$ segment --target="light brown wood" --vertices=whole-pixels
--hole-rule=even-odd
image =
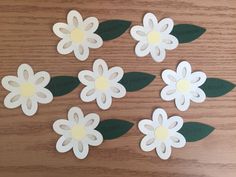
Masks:
[[[4,107],[3,100],[7,93],[0,85],[0,177],[67,177],[71,176],[90,177],[145,177],[149,176],[166,177],[236,177],[236,89],[222,97],[209,99],[201,104],[193,103],[187,112],[180,112],[175,107],[174,102],[165,102],[161,100],[159,93],[164,84],[160,77],[161,71],[167,68],[174,69],[181,60],[186,60],[190,62],[194,70],[202,70],[210,77],[218,77],[236,83],[236,0],[230,0],[144,0],[77,0],[64,1],[48,0],[0,0],[0,78],[6,75],[16,75],[16,70],[21,63],[29,63],[35,71],[47,70],[52,76],[61,75],[71,75],[76,76],[81,69],[90,69],[95,58],[104,58],[110,66],[120,65],[125,71],[142,71],[151,73],[157,76],[151,85],[138,92],[128,93],[126,97],[121,99],[113,99],[112,107],[106,111],[99,110],[95,102],[89,103],[83,103],[78,96],[83,86],[80,86],[71,93],[65,96],[55,98],[52,103],[45,105],[40,105],[37,114],[30,118],[24,115],[19,108],[11,110]],[[63,56],[57,53],[56,46],[59,40],[52,32],[52,25],[57,22],[65,22],[67,13],[72,9],[79,10],[84,17],[95,16],[101,21],[111,19],[122,19],[131,20],[133,25],[141,23],[143,15],[147,12],[154,12],[160,18],[171,17],[177,23],[191,23],[205,27],[207,31],[202,37],[192,43],[179,45],[177,49],[168,52],[165,61],[161,63],[155,63],[150,56],[142,58],[137,58],[134,53],[135,42],[131,37],[128,31],[119,38],[105,43],[102,48],[91,50],[89,58],[86,62],[80,62],[71,54]],[[54,121],[60,118],[66,118],[67,112],[71,106],[80,106],[85,113],[95,112],[99,114],[101,119],[116,118],[132,121],[136,124],[124,137],[110,141],[106,141],[100,146],[91,148],[87,159],[83,160],[76,159],[72,152],[61,154],[55,150],[55,144],[59,136],[51,129]],[[159,160],[154,151],[147,153],[140,150],[139,143],[143,135],[138,131],[137,126],[138,121],[143,118],[150,118],[153,110],[158,107],[163,107],[171,115],[175,114],[183,117],[185,121],[197,121],[215,126],[216,130],[208,137],[198,142],[188,143],[186,147],[179,149],[173,149],[171,158],[167,161]]]

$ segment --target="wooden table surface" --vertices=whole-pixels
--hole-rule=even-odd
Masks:
[[[0,85],[0,177],[69,177],[73,176],[88,177],[145,177],[149,176],[162,177],[236,177],[236,89],[222,97],[209,99],[201,104],[192,103],[190,109],[185,112],[178,111],[173,102],[166,102],[161,99],[159,93],[164,84],[160,77],[161,71],[168,68],[175,69],[177,64],[182,60],[187,60],[192,64],[193,70],[202,70],[210,77],[218,77],[236,83],[236,0],[113,0],[62,0],[58,1],[54,0],[0,0],[0,78],[6,75],[16,75],[16,70],[21,63],[29,63],[35,71],[45,70],[53,76],[60,75],[71,75],[76,76],[80,70],[91,69],[93,61],[97,58],[102,58],[106,60],[109,66],[121,66],[126,72],[133,71],[150,72],[158,77],[147,87],[140,91],[129,93],[123,99],[113,99],[112,107],[108,111],[103,111],[98,108],[95,102],[83,103],[79,97],[82,85],[66,96],[54,98],[52,103],[45,105],[40,105],[37,114],[32,117],[28,117],[23,114],[20,108],[10,110],[4,107],[3,100],[8,92]],[[161,63],[154,62],[150,56],[137,58],[134,53],[134,46],[136,42],[132,39],[128,31],[119,38],[105,43],[101,48],[90,50],[89,60],[82,62],[78,61],[73,54],[63,56],[57,53],[56,46],[59,40],[52,32],[52,25],[57,22],[65,22],[67,13],[72,9],[77,9],[84,17],[95,16],[101,21],[112,19],[124,19],[132,21],[132,25],[141,24],[143,15],[147,12],[154,12],[159,19],[166,17],[172,18],[177,23],[190,23],[202,26],[207,29],[206,33],[194,42],[179,45],[177,49],[168,52],[165,60]],[[93,112],[98,113],[102,120],[110,118],[124,119],[135,123],[134,127],[124,136],[118,139],[107,141],[97,147],[91,147],[88,157],[84,160],[77,159],[72,152],[61,154],[56,151],[55,144],[59,137],[52,129],[53,122],[58,119],[67,117],[67,112],[71,106],[79,106],[85,114]],[[144,118],[150,118],[153,111],[157,106],[165,109],[169,115],[181,115],[185,121],[197,121],[215,126],[216,130],[208,137],[198,142],[189,143],[182,149],[173,149],[171,159],[164,161],[157,157],[155,151],[144,153],[139,147],[139,142],[143,136],[137,128],[138,121]]]

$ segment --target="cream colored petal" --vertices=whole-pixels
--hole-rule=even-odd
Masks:
[[[143,42],[141,41],[137,43],[135,49],[135,54],[139,57],[143,57],[149,54],[150,53],[150,49],[151,49],[149,44],[147,42]]]
[[[32,69],[30,65],[26,64],[21,64],[18,68],[17,72],[18,76],[18,77],[20,80],[20,82],[31,82],[34,75],[33,69]]]
[[[99,35],[95,34],[88,34],[86,37],[86,43],[89,48],[95,48],[93,49],[98,48],[99,48],[103,45],[103,41],[101,37]]]
[[[89,17],[85,19],[83,23],[84,29],[87,33],[94,33],[97,29],[99,25],[99,22],[97,18],[93,17]]]
[[[185,79],[189,79],[189,78],[191,75],[192,70],[191,67],[190,63],[187,62],[187,61],[183,61],[179,63],[177,67],[177,75],[182,78]]]
[[[88,142],[82,141],[75,141],[73,147],[73,151],[76,157],[80,159],[85,159],[87,156],[89,151],[89,147],[87,143]]]
[[[24,113],[25,114],[28,116],[32,116],[36,113],[38,108],[38,104],[36,100],[32,98],[26,98],[25,101],[23,101],[21,106],[22,110]]]
[[[101,133],[96,130],[88,130],[87,133],[86,137],[86,141],[89,145],[93,146],[97,146],[101,144],[103,141],[103,137]]]
[[[143,24],[145,29],[149,31],[153,30],[156,26],[157,28],[158,22],[158,21],[155,15],[151,13],[146,13],[143,19]]]
[[[143,151],[148,152],[154,150],[156,147],[155,138],[152,136],[146,135],[141,141],[140,146]]]
[[[76,44],[78,45],[74,45],[74,54],[77,59],[81,61],[84,61],[88,58],[89,54],[89,49],[87,45],[85,44]]]
[[[36,91],[35,97],[36,101],[42,104],[46,104],[51,102],[53,100],[53,96],[51,92],[47,89],[42,87],[38,87]]]
[[[77,27],[81,25],[82,25],[83,20],[82,17],[79,12],[75,10],[72,10],[68,13],[67,18],[67,23],[68,23],[70,27]]]
[[[163,143],[163,142],[159,144],[156,149],[156,152],[161,159],[166,160],[170,157],[171,153],[171,147],[169,143]]]
[[[58,152],[62,153],[67,152],[72,149],[73,145],[73,141],[72,138],[68,137],[67,138],[63,136],[61,136],[58,140],[56,144],[56,148]]]
[[[147,32],[143,26],[134,26],[131,28],[131,32],[130,30],[131,35],[133,38],[134,39],[138,41],[146,41],[147,39]]]
[[[68,24],[62,23],[57,23],[53,25],[53,29],[54,35],[55,33],[58,37],[62,38],[67,37],[69,36],[71,31],[70,30],[70,26],[69,28]]]
[[[109,92],[99,92],[96,100],[98,105],[101,109],[106,110],[111,107],[112,102],[112,98]]]
[[[84,120],[84,115],[82,111],[79,107],[72,107],[68,112],[68,119],[72,125],[81,124],[83,124],[84,123],[83,118]]]
[[[73,42],[68,38],[64,38],[61,40],[60,41],[57,46],[57,49],[58,53],[63,54],[61,55],[65,55],[71,53],[74,49]]]
[[[153,46],[150,51],[152,57],[154,61],[158,62],[162,62],[165,58],[166,57],[166,53],[165,49],[161,46]]]
[[[165,126],[167,122],[167,114],[164,109],[160,108],[158,108],[154,110],[152,117],[153,122],[155,127],[161,126]]]

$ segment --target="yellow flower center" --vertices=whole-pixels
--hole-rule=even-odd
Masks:
[[[95,88],[99,90],[106,90],[109,86],[109,84],[108,79],[102,76],[100,77],[98,77],[95,82]]]
[[[74,42],[79,43],[84,39],[84,32],[78,28],[74,28],[76,29],[72,30],[70,36],[71,36],[71,40]]]
[[[33,96],[35,93],[35,89],[36,91],[35,85],[31,83],[24,83],[20,85],[20,92],[21,96],[28,97]]]
[[[182,79],[177,82],[177,86],[176,86],[178,91],[184,93],[188,92],[190,90],[191,86],[190,82],[188,80]]]
[[[159,32],[155,31],[152,31],[148,33],[147,38],[149,43],[152,44],[156,44],[160,43],[161,39],[161,36]]]
[[[74,139],[80,140],[84,137],[86,136],[86,131],[84,126],[78,125],[74,125],[76,126],[73,126],[71,130],[71,134]]]
[[[169,134],[168,129],[162,126],[161,126],[155,129],[155,135],[156,139],[163,141],[167,139]]]

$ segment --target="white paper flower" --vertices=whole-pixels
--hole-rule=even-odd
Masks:
[[[156,153],[161,159],[165,160],[169,158],[171,154],[171,146],[177,148],[181,148],[185,146],[186,142],[186,141],[183,135],[178,132],[177,132],[183,125],[183,120],[181,117],[177,116],[173,116],[168,119],[165,110],[159,108],[154,111],[152,116],[152,120],[146,119],[140,121],[138,125],[139,130],[145,135],[140,144],[141,149],[146,152],[152,151],[152,150],[156,149]]]
[[[82,17],[79,12],[75,10],[72,10],[68,13],[67,18],[67,24],[65,23],[58,23],[54,24],[53,29],[54,33],[59,37],[63,39],[58,43],[57,47],[57,51],[61,54],[65,55],[71,53],[73,50],[77,59],[83,61],[87,59],[89,55],[89,48],[98,48],[102,46],[103,42],[102,38],[99,35],[95,34],[96,29],[97,30],[99,23],[97,19],[98,18],[92,17],[87,18],[83,21]]]
[[[116,98],[120,98],[125,96],[126,92],[126,90],[124,86],[119,83],[118,82],[122,79],[124,72],[122,68],[120,67],[113,67],[109,69],[105,61],[101,59],[98,59],[94,62],[93,67],[93,72],[88,70],[84,70],[79,73],[78,77],[81,83],[82,83],[87,86],[82,90],[80,95],[81,99],[85,102],[90,102],[96,99],[97,103],[100,108],[104,110],[109,108],[111,106],[112,102],[112,97]]]
[[[5,76],[2,80],[2,84],[4,88],[11,92],[5,97],[4,101],[4,105],[8,108],[15,108],[19,106],[21,106],[22,110],[27,116],[31,116],[35,114],[38,108],[38,103],[40,103],[45,104],[51,102],[53,100],[53,96],[51,92],[47,89],[45,88],[48,84],[50,80],[50,76],[48,72],[42,71],[35,74],[34,73],[31,67],[27,64],[21,64],[18,69],[17,74],[19,76]]]
[[[178,65],[177,70],[176,72],[168,69],[163,71],[162,73],[162,77],[163,81],[168,85],[164,87],[161,92],[161,98],[166,101],[175,100],[176,107],[181,111],[185,111],[189,108],[191,99],[194,102],[199,103],[203,102],[206,98],[206,96],[203,90],[199,87],[205,82],[207,77],[205,73],[199,71],[191,73],[191,66],[188,62],[184,61]]]
[[[54,122],[53,127],[54,131],[60,135],[62,135],[58,140],[56,144],[56,148],[58,152],[63,153],[68,151],[72,149],[73,147],[73,151],[76,157],[80,159],[83,159],[87,157],[89,150],[89,145],[93,146],[97,146],[101,144],[103,141],[103,137],[100,132],[94,129],[98,126],[100,119],[98,115],[94,113],[91,113],[85,116],[84,115],[82,111],[79,107],[73,107],[69,110],[68,115],[68,120],[64,119],[60,119]]]
[[[173,28],[174,24],[173,20],[169,18],[166,18],[162,20],[158,23],[158,21],[154,14],[150,13],[146,13],[143,19],[143,26],[133,26],[131,29],[131,36],[137,41],[139,41],[136,46],[135,49],[136,56],[143,57],[151,53],[152,58],[157,62],[162,62],[165,58],[166,54],[165,50],[171,50],[175,49],[178,45],[178,41],[176,37],[170,34]]]

